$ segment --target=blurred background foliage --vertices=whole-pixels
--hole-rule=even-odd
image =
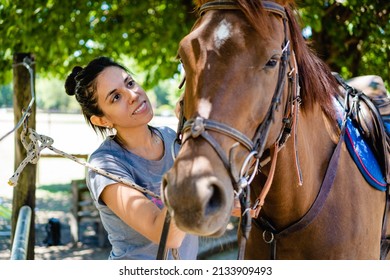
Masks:
[[[35,56],[37,102],[38,108],[55,111],[78,111],[78,106],[73,98],[69,98],[64,92],[63,85],[66,76],[75,65],[83,65],[97,56],[103,55],[112,57],[128,67],[133,72],[135,77],[149,93],[158,113],[172,108],[180,94],[177,87],[181,78],[179,64],[176,58],[178,43],[190,30],[196,19],[193,0],[95,0],[69,0],[65,1],[45,0],[24,1],[20,0],[0,0],[0,92],[0,107],[12,107],[12,59],[14,53],[31,53]],[[309,40],[319,56],[328,63],[332,70],[340,73],[346,78],[362,75],[379,75],[384,79],[388,88],[390,81],[390,19],[389,15],[390,0],[297,0],[299,15],[302,19],[303,35]]]

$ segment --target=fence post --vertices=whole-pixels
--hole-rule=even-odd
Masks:
[[[29,53],[15,53],[14,56],[13,78],[14,100],[14,120],[16,125],[23,115],[23,110],[27,108],[32,96],[32,91],[35,85],[35,60],[33,55]],[[31,209],[35,209],[36,199],[35,195],[36,187],[36,165],[29,163],[20,175],[18,181],[18,186],[14,188],[13,192],[12,213],[12,241],[14,236],[19,210],[24,205],[28,205]],[[16,170],[20,164],[27,156],[27,152],[22,143],[20,134],[23,128],[21,126],[15,133],[15,159],[14,164]],[[32,214],[29,237],[29,243],[27,253],[27,259],[31,260],[34,259],[35,234],[34,215],[35,217],[34,211]],[[31,110],[31,114],[28,119],[28,127],[35,129],[36,127],[36,102],[33,102]],[[31,75],[26,67],[20,64],[26,59],[32,64],[30,66],[33,71],[33,75]],[[30,82],[32,78],[34,82]]]

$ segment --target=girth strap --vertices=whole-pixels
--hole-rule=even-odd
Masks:
[[[335,179],[338,167],[339,158],[344,137],[345,129],[345,119],[344,121],[341,130],[340,138],[336,147],[329,162],[325,175],[324,179],[320,187],[320,190],[314,202],[311,207],[305,215],[300,219],[296,222],[286,228],[279,231],[274,228],[267,220],[262,217],[258,218],[260,219],[253,220],[255,225],[256,225],[260,228],[264,229],[264,232],[269,232],[272,236],[272,241],[270,242],[272,250],[271,251],[271,257],[276,260],[276,240],[303,229],[309,225],[321,211],[329,194]]]

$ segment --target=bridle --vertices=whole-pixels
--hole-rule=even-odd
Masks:
[[[232,182],[236,198],[239,199],[241,207],[241,222],[242,236],[240,244],[239,259],[243,259],[243,254],[246,240],[248,239],[251,226],[251,218],[258,216],[272,182],[275,165],[278,151],[283,147],[296,123],[300,101],[297,66],[294,53],[291,53],[290,41],[288,39],[287,25],[288,17],[284,7],[276,3],[268,1],[261,1],[263,8],[267,11],[282,17],[284,30],[284,39],[281,47],[282,51],[279,68],[278,79],[276,87],[273,94],[271,103],[264,119],[256,130],[253,139],[249,139],[246,135],[234,128],[223,123],[212,120],[199,117],[185,121],[182,111],[178,129],[177,142],[182,145],[188,140],[200,137],[207,141],[216,152],[227,170]],[[274,121],[274,115],[280,104],[287,80],[289,81],[288,94],[282,128],[278,138],[271,150],[271,171],[268,177],[267,181],[255,203],[251,208],[250,204],[250,185],[257,171],[265,149],[265,145],[272,125]],[[206,3],[199,8],[200,17],[210,10],[239,10],[240,8],[236,2],[232,1],[214,1]],[[238,141],[231,148],[228,157],[225,153],[221,146],[207,131],[213,131],[224,135]],[[247,149],[249,153],[242,166],[239,173],[233,163],[233,152],[240,144]],[[296,157],[296,164],[299,176],[301,179],[298,161]],[[290,71],[287,73],[287,67]]]

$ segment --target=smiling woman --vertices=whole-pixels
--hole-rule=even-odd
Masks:
[[[177,151],[179,146],[172,144],[177,134],[169,127],[152,127],[149,123],[153,117],[153,109],[144,89],[133,79],[126,68],[106,57],[100,57],[92,61],[85,67],[75,66],[66,81],[65,86],[68,95],[75,95],[82,109],[85,119],[95,130],[107,137],[97,150],[91,154],[89,161],[92,165],[130,181],[160,196],[161,177],[173,165],[172,150]],[[95,172],[89,169],[87,180],[87,184],[104,226],[107,232],[112,248],[109,259],[155,259],[167,210],[162,201]],[[196,259],[198,250],[198,238],[185,233],[177,228],[173,220],[166,242],[167,248],[177,248],[181,259]],[[171,253],[167,258],[174,258]]]

